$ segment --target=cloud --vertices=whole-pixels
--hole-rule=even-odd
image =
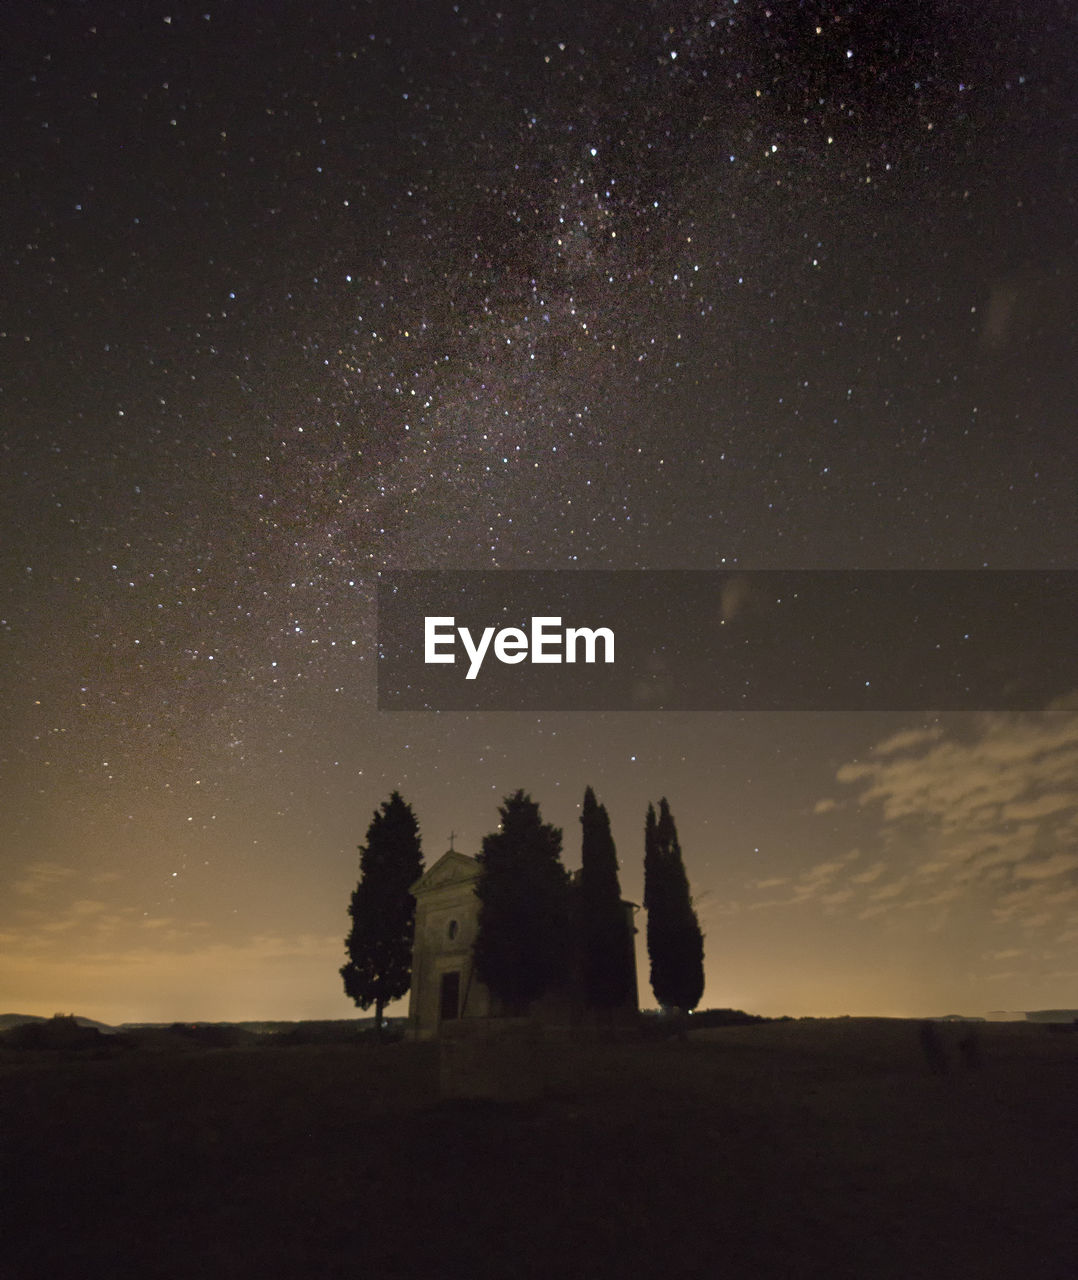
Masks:
[[[749,887],[761,891],[789,886],[789,892],[782,896],[763,899],[747,905],[749,910],[759,910],[776,906],[785,906],[817,901],[831,908],[848,899],[850,893],[838,891],[839,896],[823,893],[833,888],[832,883],[849,865],[860,857],[860,849],[854,849],[845,855],[816,864],[800,874],[795,883],[788,877],[771,877],[749,883]]]
[[[749,579],[745,577],[733,577],[725,581],[721,587],[720,600],[721,615],[723,622],[729,622],[733,620],[741,613],[749,599],[751,588]]]
[[[867,920],[875,917],[894,909],[897,905],[894,901],[890,902],[875,904],[864,908],[858,912],[858,919],[863,920]]]
[[[845,859],[836,859],[819,863],[803,873],[799,878],[802,883],[816,883],[832,879],[845,866]]]
[[[749,910],[794,906],[869,922],[886,915],[924,933],[951,927],[972,938],[980,931],[998,931],[999,941],[991,953],[994,963],[1006,960],[1008,969],[1037,962],[1027,948],[1032,936],[1046,932],[1066,946],[1078,933],[1078,713],[1070,706],[1037,713],[956,714],[934,725],[895,732],[855,760],[844,763],[835,774],[849,799],[817,801],[814,811],[825,814],[836,807],[857,810],[874,829],[868,847],[878,855],[859,870],[852,855],[819,861],[790,883],[776,877],[756,882],[756,890],[781,890],[746,904]]]
[[[937,741],[942,734],[942,730],[938,726],[927,729],[901,730],[877,745],[873,748],[873,754],[877,756],[887,756],[903,750]]]
[[[141,947],[86,951],[68,946],[68,940],[42,956],[14,952],[0,977],[0,1008],[16,999],[23,1010],[71,1008],[109,1022],[238,1019],[272,1017],[282,1008],[295,1010],[294,1016],[326,1016],[324,1011],[339,1002],[342,1017],[356,1011],[344,1001],[337,972],[344,953],[340,935],[290,934],[261,934],[227,943],[203,943],[194,949],[168,947],[156,935]]]
[[[1019,887],[1008,893],[1001,895],[992,909],[992,914],[997,922],[1016,921],[1027,926],[1048,922],[1059,908],[1068,906],[1078,900],[1078,886],[1069,885],[1056,889],[1050,889],[1046,881],[1034,881],[1019,882]]]
[[[1065,810],[1070,810],[1075,804],[1074,795],[1063,792],[1058,792],[1041,796],[1036,799],[1012,804],[1002,807],[1000,815],[1001,819],[1009,821],[1024,821],[1035,819]]]
[[[1078,716],[1068,712],[1050,712],[1038,716],[990,715],[979,718],[971,741],[935,735],[927,742],[923,733],[888,738],[885,753],[876,748],[873,760],[852,762],[839,768],[838,781],[859,787],[858,801],[863,808],[878,802],[888,823],[908,817],[934,820],[946,828],[995,829],[1001,821],[1019,818],[1026,809],[1031,817],[1051,795],[1050,812],[1060,814],[1078,805]]]
[[[74,901],[68,909],[71,915],[76,918],[84,918],[100,914],[108,910],[108,904],[97,900],[81,899]]]
[[[1039,880],[1053,878],[1072,870],[1078,869],[1078,853],[1072,854],[1058,854],[1038,862],[1029,862],[1015,867],[1014,873],[1015,879],[1026,879]]]
[[[830,908],[841,905],[848,901],[855,896],[855,890],[848,888],[821,895],[820,902],[825,908]]]
[[[980,888],[1054,879],[1078,870],[1078,716],[1069,710],[1035,714],[993,714],[958,721],[953,732],[914,730],[893,735],[872,752],[872,758],[842,765],[837,774],[839,781],[851,787],[862,810],[878,810],[894,845],[908,844],[932,850],[913,870],[918,879],[951,882]]]
[[[868,895],[870,901],[879,902],[899,897],[905,890],[909,883],[909,877],[905,877],[897,881],[892,882],[875,890]]]
[[[49,917],[42,918],[41,913],[34,913],[33,918],[38,929],[45,934],[55,934],[77,929],[88,921],[101,915],[108,910],[108,904],[95,900],[81,899],[70,904],[65,908]]]
[[[123,878],[112,874],[89,873],[51,862],[37,862],[26,865],[13,883],[15,895],[0,895],[0,905],[8,908],[8,917],[2,921],[11,948],[42,958],[62,940],[65,947],[93,950],[122,945],[137,947],[151,934],[155,943],[183,948],[199,944],[204,922],[179,922],[170,916],[147,916],[136,906],[119,904],[91,894],[90,887],[99,893]]]
[[[927,896],[909,899],[902,905],[907,909],[914,909],[920,907],[933,907],[948,904],[961,898],[965,891],[963,887],[958,885],[951,885]]]
[[[35,896],[78,874],[74,868],[47,861],[29,863],[23,870],[22,875],[14,881],[12,886],[15,892],[22,896]]]

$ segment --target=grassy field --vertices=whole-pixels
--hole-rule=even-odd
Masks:
[[[877,1020],[799,1021],[693,1032],[688,1040],[551,1047],[546,1096],[521,1104],[439,1099],[436,1045],[323,1045],[112,1049],[98,1054],[0,1051],[0,1276],[7,1278],[296,1277],[779,1277],[1073,1280],[1078,1274],[1078,1034],[1051,1035],[1041,1026],[988,1024],[980,1029],[981,1064],[937,1076],[929,1071],[914,1023]],[[941,1028],[955,1042],[961,1029]]]

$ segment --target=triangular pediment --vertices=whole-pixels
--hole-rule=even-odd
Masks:
[[[450,885],[475,881],[479,877],[480,868],[476,859],[452,850],[446,853],[426,871],[424,875],[411,886],[409,891],[414,897],[430,890]]]

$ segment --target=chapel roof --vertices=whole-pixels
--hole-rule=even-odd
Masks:
[[[461,884],[478,879],[480,871],[479,863],[476,859],[452,849],[444,854],[417,880],[408,888],[412,896],[451,884]]]

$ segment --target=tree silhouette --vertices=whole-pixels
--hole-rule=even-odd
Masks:
[[[661,798],[658,820],[653,806],[649,804],[645,829],[645,883],[644,904],[647,911],[647,941],[652,989],[660,1005],[688,1012],[698,1004],[704,989],[703,938],[693,906],[675,825],[666,798]]]
[[[395,790],[374,814],[366,835],[366,844],[360,847],[360,880],[351,897],[349,910],[353,924],[345,942],[349,959],[340,970],[346,992],[362,1010],[375,1006],[377,1032],[381,1036],[384,1005],[403,996],[410,988],[415,912],[415,901],[408,889],[424,872],[418,824],[411,808]]]
[[[629,998],[632,981],[632,931],[621,896],[616,851],[605,806],[598,803],[590,785],[585,792],[582,810],[582,863],[578,898],[580,953],[585,995],[588,1005],[607,1010],[621,1005]]]
[[[474,954],[476,976],[513,1012],[523,1012],[527,1006],[554,987],[564,976],[569,958],[570,925],[569,878],[560,860],[562,831],[541,821],[539,807],[521,789],[503,801],[500,829],[486,836],[478,859],[481,869],[476,891],[480,904]]]

